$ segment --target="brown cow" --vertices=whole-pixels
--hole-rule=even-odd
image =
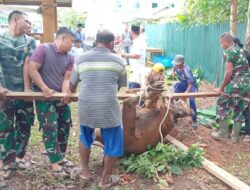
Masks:
[[[139,95],[124,100],[123,105],[122,114],[123,122],[125,154],[127,155],[132,154],[138,154],[142,153],[147,150],[148,145],[154,147],[161,139],[159,131],[159,126],[165,115],[168,110],[168,106],[169,106],[169,111],[161,127],[161,133],[164,138],[174,127],[176,123],[178,118],[186,117],[191,115],[191,111],[187,105],[181,100],[177,101],[171,101],[169,105],[169,99],[167,99],[162,95],[161,91],[157,91],[150,89],[148,94],[150,101],[149,108],[138,108],[138,104],[140,97]],[[101,137],[98,129],[96,132],[96,140],[101,142]],[[143,95],[141,99],[145,99],[145,95]]]

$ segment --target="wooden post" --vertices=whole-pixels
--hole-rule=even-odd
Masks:
[[[58,28],[58,24],[57,15],[57,6],[54,6],[54,32],[57,32]],[[56,0],[54,0],[54,4],[56,4]]]
[[[54,27],[55,19],[55,15],[54,0],[42,0],[42,6],[43,24],[43,38],[42,42],[50,42],[54,41],[55,25]]]

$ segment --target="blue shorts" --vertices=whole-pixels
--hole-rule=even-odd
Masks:
[[[102,139],[104,146],[104,155],[106,156],[115,157],[119,157],[123,155],[124,153],[123,131],[123,129],[122,128],[119,124],[119,126],[111,128],[101,128],[101,133]],[[81,130],[80,138],[80,142],[88,149],[90,149],[95,139],[94,132],[94,130],[96,129],[81,125],[80,126],[80,132]]]
[[[128,85],[128,89],[141,88],[140,84],[135,82],[129,82]]]

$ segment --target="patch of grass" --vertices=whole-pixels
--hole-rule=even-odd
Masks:
[[[31,134],[29,144],[29,146],[38,146],[42,141],[42,133],[43,132],[39,131],[39,128],[37,124],[35,124],[31,129]]]

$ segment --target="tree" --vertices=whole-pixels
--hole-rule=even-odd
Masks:
[[[70,28],[75,29],[78,23],[79,24],[85,24],[86,17],[85,15],[68,8],[58,8],[58,26],[66,26]]]
[[[246,31],[246,34],[245,47],[247,50],[250,50],[250,2],[249,0],[248,11],[248,19]]]
[[[238,0],[231,0],[231,7],[230,22],[230,33],[234,36],[238,35],[237,34],[237,10]]]
[[[178,16],[178,20],[183,24],[186,26],[192,26],[198,24],[206,24],[217,23],[228,22],[230,19],[230,6],[231,0],[187,0],[186,2],[187,6],[186,13],[179,15]],[[247,16],[246,16],[249,0],[238,0],[238,5],[236,9],[238,9],[238,22],[246,22],[247,20]]]

